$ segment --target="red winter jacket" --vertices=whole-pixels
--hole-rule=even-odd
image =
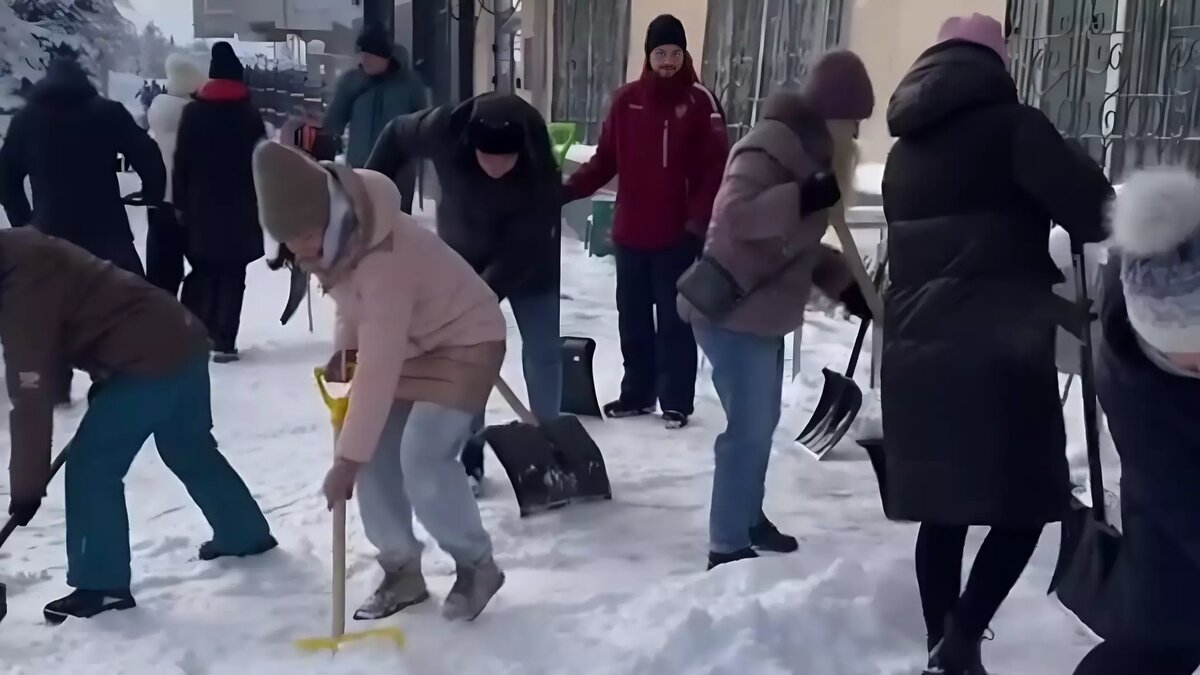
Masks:
[[[673,78],[662,79],[645,64],[641,78],[616,90],[594,157],[572,175],[567,184],[568,200],[587,198],[619,175],[619,184],[612,237],[615,245],[640,250],[662,250],[679,245],[690,230],[693,235],[703,237],[710,218],[713,202],[721,181],[728,150],[728,144],[723,115],[713,95],[698,80],[689,54],[682,69]]]

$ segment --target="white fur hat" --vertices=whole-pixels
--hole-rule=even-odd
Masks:
[[[183,97],[192,96],[207,80],[203,67],[194,59],[188,55],[176,52],[168,55],[165,65],[165,69],[167,76],[167,91],[170,95]]]
[[[1181,167],[1159,167],[1142,170],[1130,176],[1114,200],[1110,215],[1113,242],[1122,253],[1122,278],[1130,322],[1138,334],[1153,347],[1165,353],[1200,353],[1200,177]]]

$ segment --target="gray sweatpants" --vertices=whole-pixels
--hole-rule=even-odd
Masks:
[[[492,554],[491,540],[483,526],[477,504],[457,457],[471,433],[472,415],[432,403],[397,401],[393,407],[372,460],[362,468],[357,480],[357,491],[360,513],[368,540],[379,550],[379,561],[385,570],[394,570],[420,557],[423,546],[413,533],[413,512],[438,544],[460,565],[475,565]]]

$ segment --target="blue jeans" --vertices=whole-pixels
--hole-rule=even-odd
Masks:
[[[523,372],[529,399],[528,404],[535,417],[541,422],[552,421],[560,416],[562,393],[562,352],[560,332],[560,290],[556,287],[548,292],[513,296],[508,299],[514,315],[522,341]],[[483,445],[478,436],[485,426],[485,414],[481,413],[473,421],[472,430],[477,437],[464,448],[462,461],[469,475],[483,475]]]
[[[697,341],[712,365],[712,379],[727,418],[727,428],[716,439],[714,446],[715,462],[710,513],[710,550],[717,553],[730,553],[750,547],[750,529],[757,521],[762,510],[766,476],[774,432],[780,420],[784,361],[784,341],[782,337],[763,337],[707,325],[695,325]]]
[[[216,549],[234,554],[259,548],[270,535],[268,524],[244,482],[221,454],[211,431],[210,385],[207,354],[199,354],[170,374],[154,377],[119,375],[99,386],[72,441],[65,471],[68,571],[68,585],[86,590],[122,590],[130,587],[129,526],[124,491],[124,477],[146,440],[153,434],[162,460],[182,483],[213,529]]]

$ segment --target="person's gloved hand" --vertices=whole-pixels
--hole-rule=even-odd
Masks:
[[[11,499],[8,509],[8,512],[18,526],[27,526],[32,520],[40,508],[41,502],[41,498],[27,500],[25,499]]]
[[[800,205],[801,217],[805,217],[813,213],[830,208],[835,205],[843,198],[835,175],[830,172],[822,172],[810,176],[800,187]]]
[[[342,458],[337,458],[326,475],[323,486],[323,493],[327,501],[328,510],[332,510],[337,503],[351,499],[353,495],[353,489],[361,464]]]
[[[838,301],[853,315],[863,320],[865,320],[873,318],[871,308],[857,283],[851,282],[844,292],[839,296]]]

